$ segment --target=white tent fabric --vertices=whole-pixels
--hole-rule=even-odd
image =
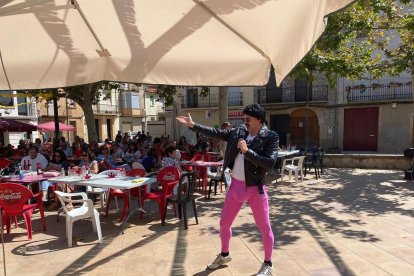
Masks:
[[[223,86],[262,85],[267,84],[271,63],[274,68],[278,85],[312,47],[325,29],[325,16],[349,4],[354,0],[123,0],[30,0],[0,0],[0,90],[13,89],[29,89],[62,87],[95,82],[101,80],[154,84]]]

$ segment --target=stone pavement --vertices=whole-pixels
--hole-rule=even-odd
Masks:
[[[274,182],[269,186],[272,224],[276,239],[273,261],[276,275],[414,275],[414,183],[403,180],[402,172],[396,171],[349,169],[328,169],[320,180],[314,180],[312,175],[308,175],[305,181],[296,183],[292,181]],[[232,262],[222,268],[212,272],[205,270],[206,264],[211,261],[220,250],[219,227],[220,208],[223,202],[223,195],[216,195],[209,202],[201,197],[197,202],[200,225],[196,225],[192,212],[189,207],[189,229],[185,230],[183,224],[175,217],[170,207],[166,225],[161,227],[156,205],[152,203],[145,204],[150,211],[144,218],[134,217],[124,235],[119,235],[119,214],[114,209],[108,218],[101,217],[104,242],[98,245],[89,220],[76,222],[74,229],[74,248],[67,248],[64,218],[56,222],[56,212],[47,212],[48,231],[42,233],[38,213],[34,217],[33,226],[34,232],[32,241],[28,241],[23,222],[8,235],[4,236],[8,275],[67,275],[71,274],[106,275],[252,275],[258,271],[263,257],[260,235],[256,227],[249,206],[242,209],[234,224],[231,245]],[[4,271],[1,259],[0,271]]]

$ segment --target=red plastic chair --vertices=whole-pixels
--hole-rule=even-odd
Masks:
[[[179,181],[180,177],[180,171],[175,167],[169,166],[164,168],[158,173],[157,178],[158,182],[162,185],[162,190],[148,193],[145,191],[143,191],[142,198],[142,205],[144,205],[145,200],[149,200],[158,201],[159,209],[161,220],[162,225],[166,224],[165,223],[165,207],[167,199],[171,197],[173,192],[174,188]]]
[[[181,160],[191,161],[189,160],[191,160],[191,156],[186,152],[184,151],[180,151],[181,156]]]
[[[127,193],[120,189],[116,189],[110,188],[108,194],[108,199],[107,197],[105,216],[106,217],[108,216],[110,201],[114,198],[122,198],[124,202],[123,210],[122,213],[121,217],[121,221],[125,220],[130,203],[129,202],[129,198]],[[138,176],[142,177],[145,176],[145,170],[143,169],[133,169],[129,171],[128,171],[126,175],[132,177]],[[139,191],[135,191],[135,189],[131,189],[131,194],[134,195],[139,193]]]
[[[46,225],[44,213],[44,209],[42,199],[42,195],[39,193],[34,195],[28,188],[22,185],[13,183],[5,183],[0,185],[0,205],[2,209],[3,217],[3,221],[7,228],[7,233],[10,233],[11,225],[11,218],[14,216],[23,216],[26,224],[28,239],[31,240],[32,238],[32,222],[31,220],[33,212],[35,208],[39,208],[43,227],[44,231],[46,231]],[[37,203],[33,204],[26,204],[27,201],[32,198],[36,198]]]
[[[207,168],[205,167],[193,166],[194,171],[195,169],[196,175],[196,183],[198,182],[201,187],[202,191],[204,191],[206,198],[207,196],[207,188],[208,184],[207,177]],[[202,161],[208,161],[208,159],[207,155],[199,152],[195,154],[196,155],[192,158],[191,162]]]

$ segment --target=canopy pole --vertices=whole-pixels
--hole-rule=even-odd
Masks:
[[[103,45],[99,39],[97,35],[87,19],[80,7],[77,1],[78,0],[71,0],[71,1],[75,8],[78,12],[88,28],[98,44],[101,49],[102,50],[97,50],[98,54],[102,57],[107,56],[111,56],[111,54],[109,52]]]
[[[0,52],[0,62],[2,66],[2,69],[4,73],[8,87],[9,87],[9,91],[13,90],[11,88],[11,87],[7,74],[3,60],[1,52],[1,49]]]

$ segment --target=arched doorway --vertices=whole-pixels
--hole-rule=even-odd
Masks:
[[[291,143],[302,148],[311,148],[315,146],[319,147],[319,125],[317,115],[312,110],[304,108],[300,108],[291,113],[290,128],[290,132],[291,134],[290,139]]]

